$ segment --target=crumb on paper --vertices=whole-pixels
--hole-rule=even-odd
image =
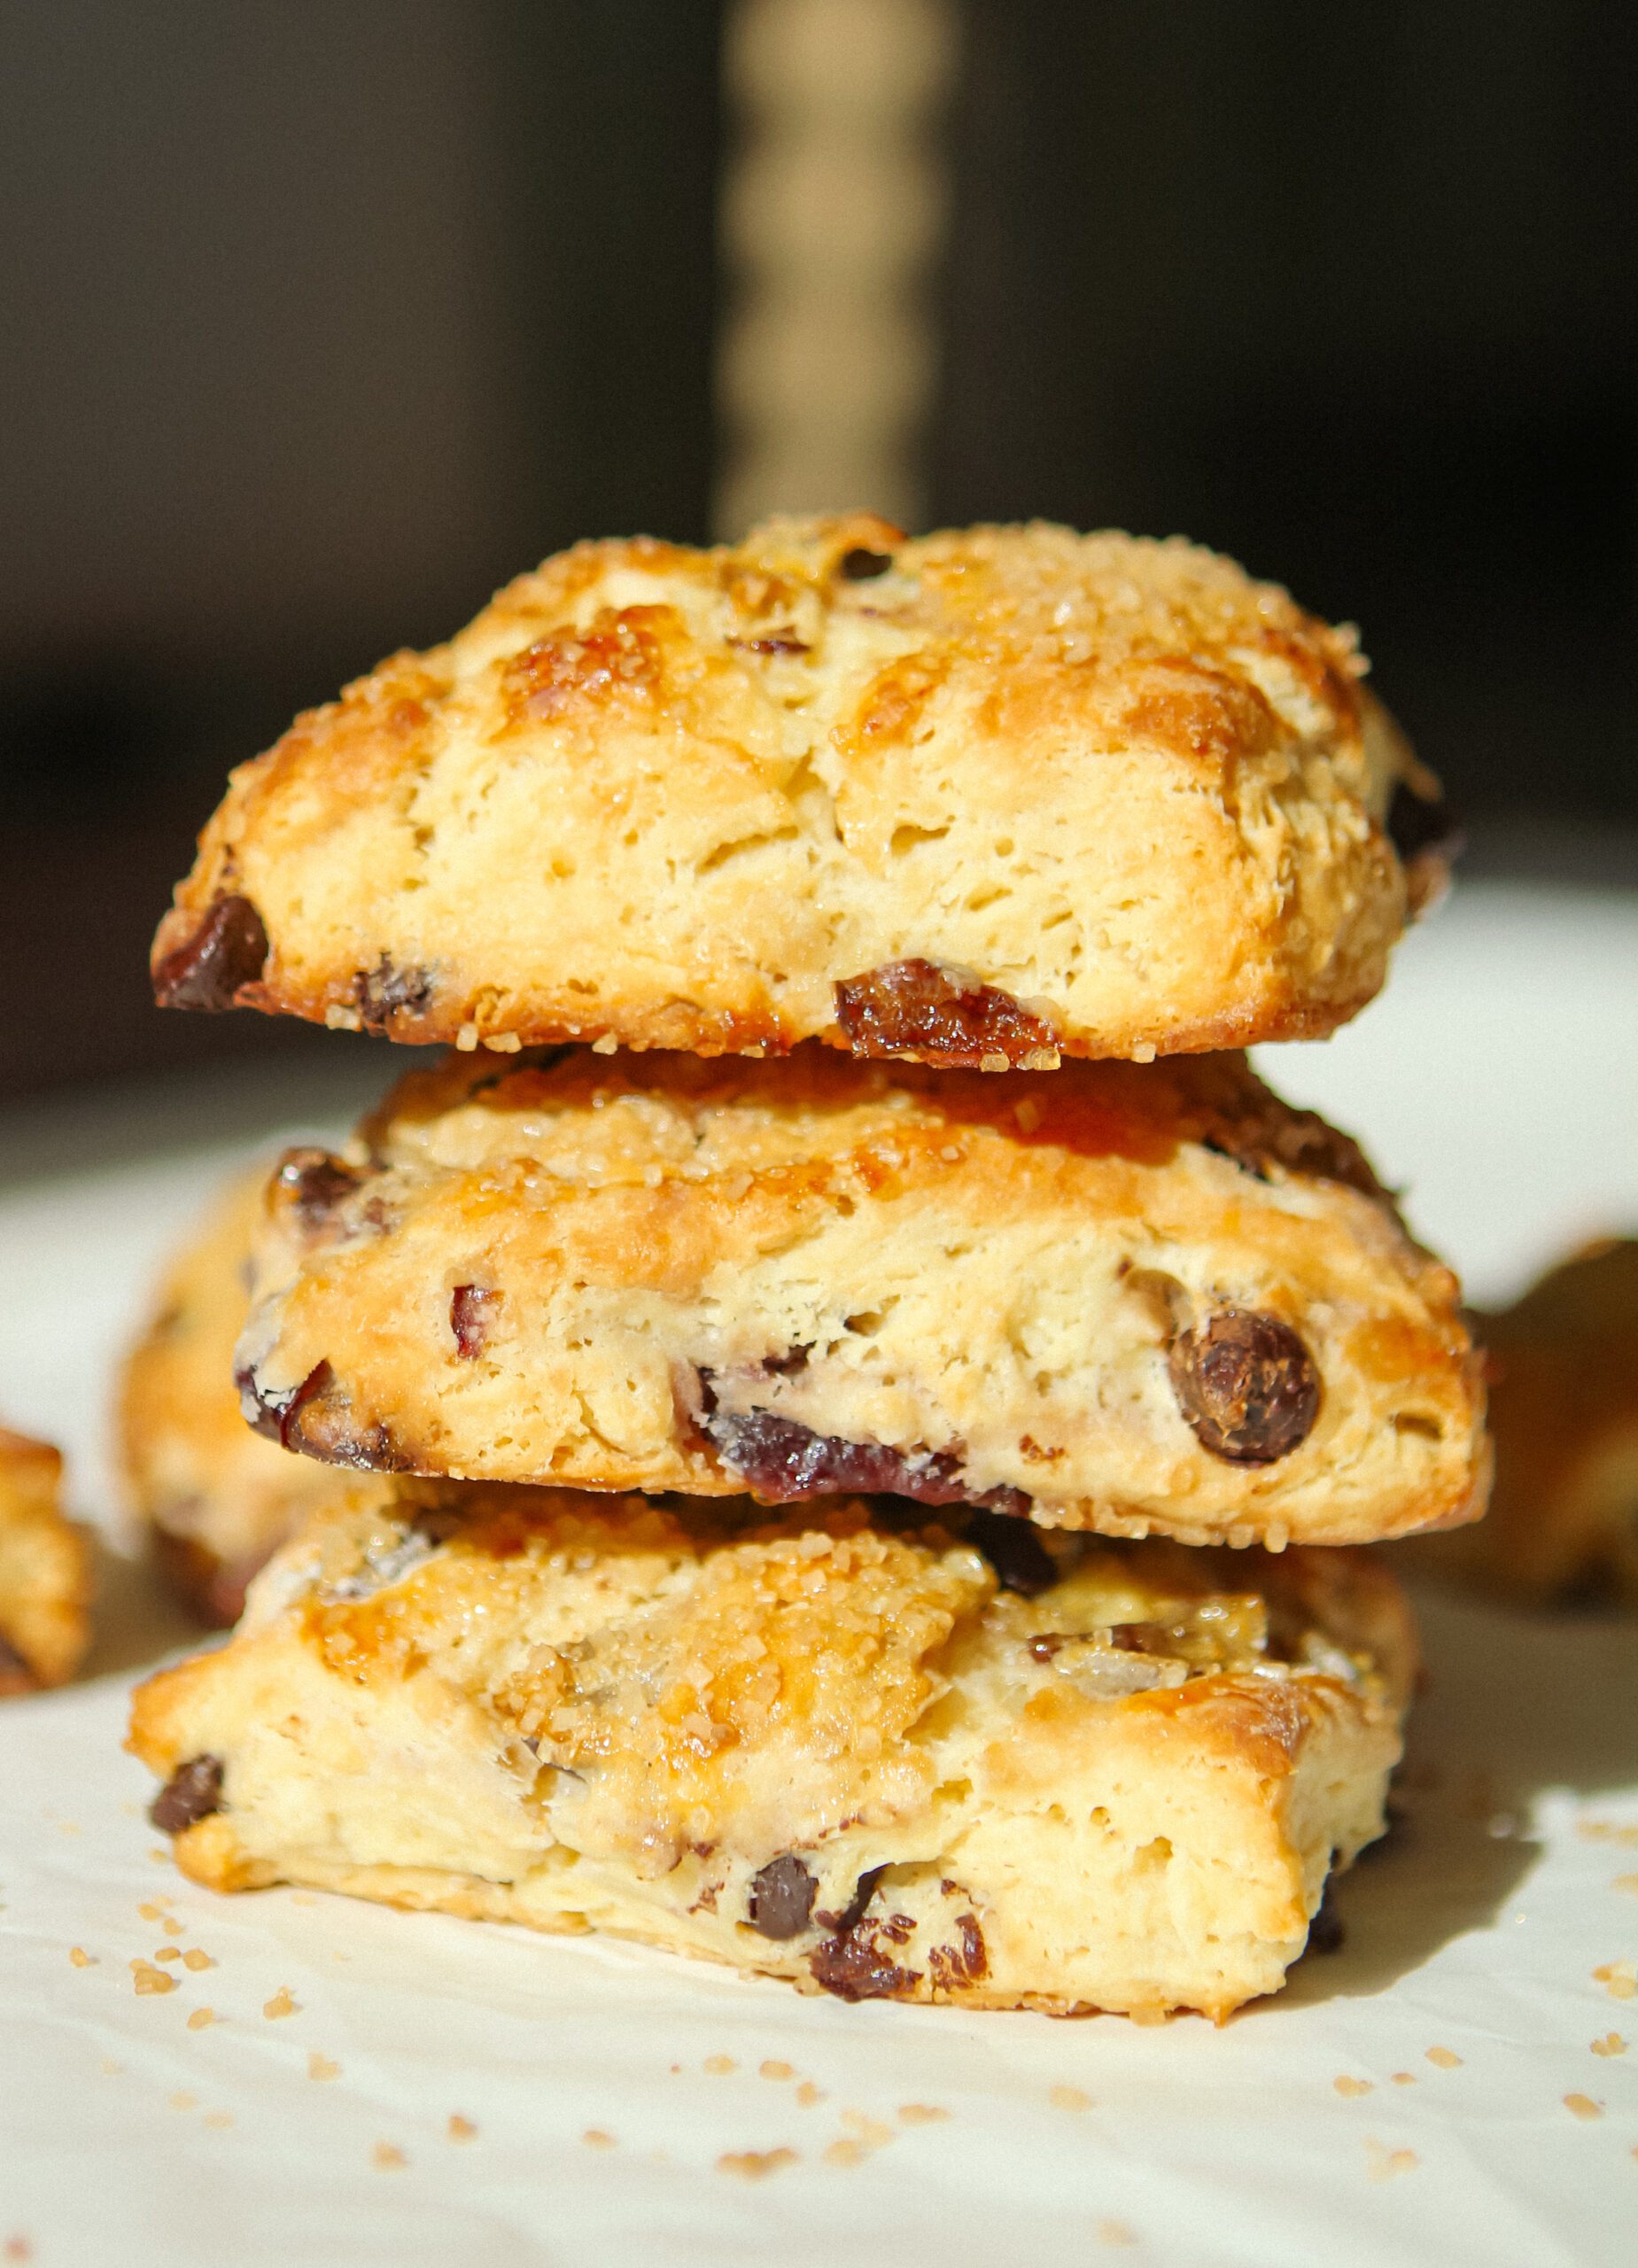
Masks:
[[[380,2171],[401,2170],[407,2166],[408,2160],[403,2150],[391,2141],[379,2140],[374,2146],[372,2152],[372,2164]]]
[[[917,2102],[900,2105],[897,2115],[903,2124],[912,2126],[941,2123],[949,2120],[952,2114],[945,2108]]]
[[[283,2018],[298,2012],[299,2005],[294,1999],[287,1986],[281,1986],[263,2005],[262,2013],[264,2017],[270,2020]]]
[[[889,2124],[864,2112],[852,2109],[844,2109],[841,2114],[841,2123],[847,2131],[868,2149],[876,2149],[897,2139],[895,2131]]]
[[[320,2082],[332,2081],[339,2077],[341,2068],[339,2063],[316,2050],[309,2050],[307,2064],[307,2075],[310,2080]]]
[[[82,1946],[76,1945],[69,1948],[68,1960],[74,1968],[82,1969],[97,1964],[96,1958],[89,1953]]]
[[[165,1910],[163,1907],[152,1902],[142,1902],[136,1909],[140,1918],[153,1923],[161,1923]]]
[[[1071,2112],[1082,2112],[1092,2108],[1092,2099],[1085,2091],[1076,2085],[1059,2082],[1049,2088],[1049,2101],[1054,2108]]]
[[[1603,2106],[1582,2093],[1572,2092],[1563,2097],[1564,2105],[1578,2120],[1591,2121],[1602,2118],[1604,2114]]]
[[[100,2061],[100,2071],[106,2076],[117,2076],[122,2072],[124,2067],[116,2060],[105,2054]]]
[[[27,2263],[34,2257],[33,2241],[26,2235],[19,2233],[9,2235],[4,2241],[4,2257],[8,2263]]]
[[[201,2006],[191,2011],[187,2019],[187,2028],[191,2031],[200,2031],[208,2027],[217,2021],[214,2010],[207,2006]]]
[[[1638,1894],[1638,1872],[1622,1874],[1613,1878],[1611,1887],[1616,1890],[1632,1894]]]
[[[1333,2081],[1333,2086],[1338,2094],[1349,2099],[1363,2097],[1374,2091],[1374,2082],[1345,2074],[1338,2076]]]
[[[598,2150],[609,2150],[617,2147],[616,2138],[605,2130],[595,2128],[587,2128],[581,2137],[583,2146]]]
[[[191,1972],[198,1973],[216,1966],[213,1958],[199,1948],[194,1947],[184,1950],[182,1955],[183,1966]]]
[[[1590,2043],[1592,2053],[1603,2058],[1608,2058],[1624,2055],[1627,2051],[1628,2044],[1625,2037],[1612,2031]]]
[[[704,2058],[702,2068],[705,2073],[715,2076],[731,2073],[736,2069],[735,2059],[725,2054],[716,2054]]]
[[[1375,2139],[1367,2139],[1366,2145],[1368,2179],[1379,2184],[1416,2169],[1419,2163],[1417,2154],[1408,2148],[1390,2150]]]
[[[129,1965],[133,1977],[135,1992],[139,1995],[167,1993],[176,1989],[178,1980],[172,1975],[144,1960],[137,1959],[131,1961]]]
[[[202,2123],[207,2127],[220,2131],[225,2131],[231,2128],[235,2123],[234,2114],[225,2110],[214,2110],[206,2113]]]
[[[173,1854],[166,1846],[150,1846],[148,1856],[151,1861],[164,1866],[171,1863]]]
[[[1589,1841],[1610,1842],[1622,1845],[1638,1845],[1638,1824],[1619,1824],[1610,1821],[1594,1819],[1578,1822],[1578,1833],[1582,1838]]]
[[[1461,2067],[1463,2059],[1446,2046],[1435,2045],[1425,2051],[1425,2060],[1438,2069],[1445,2070],[1454,2070]]]
[[[763,2078],[772,2081],[788,2081],[796,2077],[796,2068],[788,2062],[780,2059],[769,2058],[763,2061],[759,2066],[759,2074]]]
[[[1098,2241],[1104,2246],[1114,2248],[1134,2246],[1138,2241],[1137,2233],[1129,2224],[1114,2218],[1106,2218],[1099,2221],[1098,2230]]]
[[[182,1960],[182,1947],[173,1944],[167,1944],[158,1948],[153,1956],[155,1962],[165,1963]]]
[[[1599,1966],[1592,1973],[1594,1980],[1604,1985],[1611,1997],[1621,2000],[1632,2000],[1638,1992],[1638,1969],[1632,1961],[1621,1961]]]
[[[724,2153],[717,2160],[717,2171],[746,2181],[759,2181],[799,2163],[798,2153],[786,2146],[764,2151],[750,2150]]]
[[[476,2138],[478,2131],[475,2123],[460,2113],[451,2113],[448,2119],[446,2132],[449,2141],[456,2143],[465,2143]]]
[[[1392,2074],[1392,2084],[1401,2086],[1410,2086],[1417,2084],[1416,2075],[1407,2070],[1401,2070]]]
[[[824,2163],[841,2167],[853,2167],[864,2163],[870,2154],[860,2141],[850,2138],[839,2138],[829,2144],[823,2153]]]
[[[184,2112],[192,2110],[198,2107],[198,2098],[195,2093],[183,2090],[173,2093],[169,2099],[169,2105],[173,2109]]]
[[[798,2105],[803,2108],[814,2107],[827,2099],[825,2093],[812,2080],[803,2080],[796,2089],[795,2099]]]

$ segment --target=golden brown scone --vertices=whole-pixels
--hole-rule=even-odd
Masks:
[[[321,1515],[255,1579],[242,1626],[226,1648],[160,1674],[137,1691],[130,1745],[165,1784],[152,1812],[192,1878],[224,1891],[285,1881],[558,1931],[595,1928],[788,1977],[807,1991],[996,2008],[1227,2012],[1277,1985],[1302,1946],[1328,1874],[1378,1834],[1412,1666],[1413,1631],[1392,1579],[1355,1554],[1230,1555],[1052,1537],[990,1514],[972,1516],[1013,1588],[975,1545],[911,1509],[842,1503],[773,1524],[749,1506],[361,1480],[347,1505]]]
[[[250,1243],[268,1170],[262,1165],[238,1177],[216,1198],[166,1274],[145,1332],[128,1358],[120,1380],[117,1428],[123,1476],[131,1504],[148,1526],[167,1573],[204,1619],[221,1625],[237,1619],[248,1580],[309,1511],[339,1494],[339,1477],[264,1440],[245,1423],[234,1379],[234,1347],[247,1313]]]
[[[1470,1534],[1432,1542],[1404,1562],[1408,1570],[1425,1565],[1524,1605],[1614,1601],[1638,1608],[1638,1241],[1607,1239],[1552,1269],[1510,1309],[1473,1318],[1491,1376],[1489,1403],[1496,1468],[1490,1516]]]
[[[246,1415],[288,1447],[342,1464],[480,1480],[796,1498],[867,1489],[1029,1513],[1042,1524],[1200,1542],[1355,1542],[1473,1516],[1483,1500],[1482,1394],[1450,1273],[1409,1242],[1354,1144],[1273,1098],[1237,1056],[1091,1064],[1007,1077],[859,1062],[811,1045],[781,1062],[571,1050],[507,1065],[460,1054],[402,1083],[346,1159],[296,1152],[273,1182],[254,1306],[237,1357]]]
[[[247,1006],[413,1040],[507,1046],[577,1038],[700,1052],[778,1052],[802,1037],[951,1065],[1050,1066],[1058,1053],[1136,1058],[1329,1033],[1375,994],[1408,912],[1440,885],[1447,864],[1439,788],[1362,686],[1355,641],[1204,549],[1049,526],[978,527],[910,540],[877,518],[769,522],[735,548],[699,550],[644,540],[583,544],[516,580],[446,647],[395,656],[237,773],[154,944],[156,993],[167,1006]]]
[[[71,1677],[84,1654],[89,1641],[90,1564],[89,1545],[82,1531],[65,1518],[58,1504],[63,1459],[56,1449],[0,1426],[0,1697],[63,1683]]]

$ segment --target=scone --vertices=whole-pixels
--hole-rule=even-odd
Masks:
[[[89,1645],[90,1581],[89,1549],[83,1532],[65,1518],[58,1504],[63,1459],[56,1449],[0,1426],[0,1697],[64,1683],[74,1673]]]
[[[555,1930],[607,1930],[841,1995],[1057,2011],[1201,2009],[1217,2017],[1277,1985],[1301,1949],[1328,1873],[1378,1833],[1411,1670],[1413,1635],[1397,1586],[1369,1560],[1346,1552],[1230,1555],[1052,1535],[982,1512],[941,1527],[913,1510],[844,1503],[771,1525],[754,1507],[366,1480],[279,1553],[252,1584],[245,1619],[227,1647],[155,1675],[136,1693],[131,1745],[164,1783],[152,1811],[187,1875],[224,1891],[287,1882]]]
[[[1524,1605],[1615,1603],[1638,1608],[1638,1240],[1608,1239],[1590,1247],[1552,1270],[1510,1309],[1473,1318],[1491,1371],[1490,1407],[1497,1471],[1490,1517],[1470,1536],[1442,1538],[1406,1562],[1408,1568],[1424,1564]]]
[[[499,1481],[753,1495],[768,1503],[872,1490],[1028,1514],[1044,1525],[1202,1543],[1356,1542],[1473,1517],[1486,1481],[1481,1391],[1452,1275],[1409,1241],[1354,1144],[1272,1097],[1238,1056],[1069,1065],[1005,1077],[864,1062],[808,1045],[781,1062],[568,1050],[507,1064],[457,1054],[402,1083],[347,1156],[292,1153],[272,1184],[253,1308],[237,1356],[246,1416],[284,1446],[345,1465]]]
[[[1041,524],[953,531],[912,540],[873,517],[766,524],[735,548],[700,550],[645,540],[581,544],[515,582],[446,647],[395,656],[236,773],[153,947],[157,997],[177,1007],[248,1006],[411,1040],[506,1046],[576,1038],[705,1052],[779,1052],[801,1038],[954,1066],[1048,1066],[1063,1053],[1137,1058],[1328,1033],[1374,995],[1408,913],[1442,881],[1446,848],[1438,787],[1365,691],[1355,641],[1204,549]]]
[[[151,1534],[164,1570],[204,1619],[224,1625],[237,1619],[248,1579],[311,1510],[338,1494],[338,1477],[267,1441],[245,1425],[234,1381],[233,1349],[247,1312],[251,1235],[267,1177],[265,1166],[239,1176],[214,1201],[164,1278],[151,1320],[127,1361],[120,1381],[117,1431],[126,1494]]]

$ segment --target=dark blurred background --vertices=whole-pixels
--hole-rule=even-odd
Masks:
[[[919,523],[1029,514],[1196,535],[1362,629],[1378,681],[1470,817],[1477,868],[1638,882],[1638,11],[1564,0],[1468,0],[1319,10],[1288,0],[338,0],[320,10],[266,0],[12,0],[0,18],[0,1094],[234,1053],[350,1045],[252,1017],[164,1017],[147,1005],[145,945],[226,770],[387,650],[446,634],[511,572],[585,532],[734,533],[759,510],[870,504]]]

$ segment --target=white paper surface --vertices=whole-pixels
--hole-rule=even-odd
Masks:
[[[1520,1621],[1433,1596],[1423,1601],[1431,1684],[1414,1720],[1406,1831],[1341,1885],[1347,1945],[1219,2031],[1195,2018],[1156,2028],[819,2001],[659,1954],[278,1891],[223,1899],[182,1882],[142,1814],[151,1783],[120,1750],[128,1683],[184,1627],[115,1562],[98,1645],[105,1673],[67,1692],[0,1706],[0,2258],[77,2268],[469,2264],[994,2264],[1122,2257],[1190,2268],[1626,2263],[1638,2256],[1638,1995],[1619,1998],[1638,1965],[1638,1628],[1606,1621]],[[1638,910],[1477,891],[1407,949],[1391,996],[1330,1047],[1280,1051],[1269,1075],[1364,1133],[1386,1173],[1410,1179],[1412,1214],[1489,1297],[1505,1295],[1567,1235],[1638,1221]],[[140,1311],[149,1277],[226,1156],[159,1151],[126,1167],[21,1184],[0,1200],[0,1410],[70,1450],[80,1509],[112,1519],[102,1431],[112,1359]],[[177,1989],[138,1995],[130,1966],[169,1946],[205,1952],[213,1967],[159,1963]],[[779,2150],[795,2155],[757,2180],[719,2161]]]

